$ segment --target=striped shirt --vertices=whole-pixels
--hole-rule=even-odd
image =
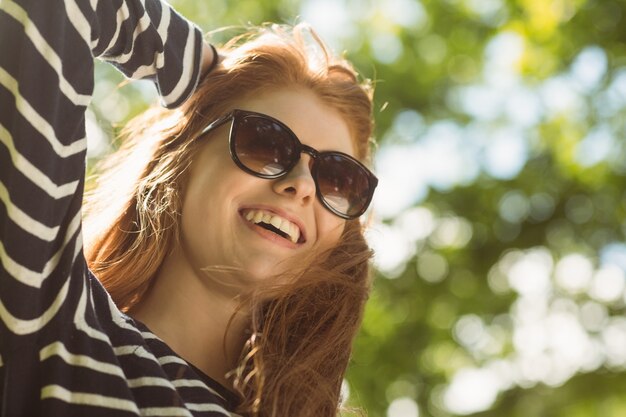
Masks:
[[[85,111],[93,92],[94,56],[111,63],[128,77],[154,80],[165,106],[176,107],[194,91],[199,78],[202,44],[201,32],[160,0],[0,0],[0,416],[232,416],[237,397],[181,358],[147,328],[119,311],[97,279],[89,272],[82,252],[81,211],[86,156]]]

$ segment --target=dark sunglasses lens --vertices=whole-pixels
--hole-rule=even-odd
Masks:
[[[318,160],[319,165],[317,169],[317,179],[319,190],[326,203],[338,212],[350,216],[355,216],[361,214],[365,209],[369,202],[370,184],[368,173],[358,164],[342,155],[334,154],[322,154]]]
[[[266,118],[255,116],[246,116],[237,125],[234,138],[235,144],[235,153],[242,164],[250,170],[261,175],[269,177],[279,175],[289,169],[298,156],[293,138],[280,124]]]

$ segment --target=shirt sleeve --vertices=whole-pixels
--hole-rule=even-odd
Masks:
[[[199,29],[185,20],[173,9],[158,1],[100,1],[95,8],[88,8],[84,13],[88,21],[98,23],[90,25],[91,31],[85,31],[85,36],[90,32],[90,38],[85,37],[85,41],[90,43],[94,55],[113,64],[127,77],[135,79],[149,79],[155,82],[164,105],[168,107],[175,107],[181,104],[192,92],[196,87],[200,73],[200,66],[202,50],[202,37]]]
[[[93,92],[93,58],[97,57],[113,64],[128,77],[150,79],[156,84],[165,106],[174,107],[182,103],[194,90],[200,74],[202,37],[199,29],[179,15],[161,0],[1,0],[0,5],[0,369],[10,358],[10,354],[24,344],[54,330],[55,326],[82,319],[74,314],[84,289],[88,287],[85,259],[82,253],[81,212],[86,152],[85,111]]]

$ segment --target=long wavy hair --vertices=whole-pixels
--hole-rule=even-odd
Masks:
[[[287,87],[306,87],[338,112],[348,124],[358,159],[369,163],[372,131],[372,86],[369,81],[360,79],[350,63],[332,53],[306,24],[293,27],[269,25],[256,28],[220,47],[221,63],[200,82],[194,94],[179,108],[172,110],[154,107],[131,121],[122,134],[123,142],[119,149],[102,163],[96,187],[86,195],[85,210],[86,255],[89,266],[106,288],[120,309],[126,311],[142,298],[167,254],[179,243],[180,214],[190,164],[199,146],[196,138],[206,124],[227,112],[235,101],[268,89]],[[347,221],[338,245],[322,254],[312,253],[302,261],[302,268],[279,285],[259,289],[246,298],[246,311],[250,312],[249,337],[241,354],[238,367],[230,374],[234,389],[242,395],[238,411],[249,416],[331,417],[339,413],[341,386],[351,352],[352,342],[362,319],[364,305],[369,293],[369,260],[372,254],[363,237],[360,220]]]

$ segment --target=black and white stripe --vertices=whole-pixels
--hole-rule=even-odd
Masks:
[[[200,31],[160,0],[0,0],[0,416],[231,416],[236,401],[234,395],[181,358],[147,328],[119,311],[97,279],[88,270],[82,253],[81,210],[86,150],[85,111],[93,92],[93,57],[97,57],[113,64],[128,77],[149,79],[155,82],[165,106],[176,107],[194,91],[199,75],[202,40]]]

